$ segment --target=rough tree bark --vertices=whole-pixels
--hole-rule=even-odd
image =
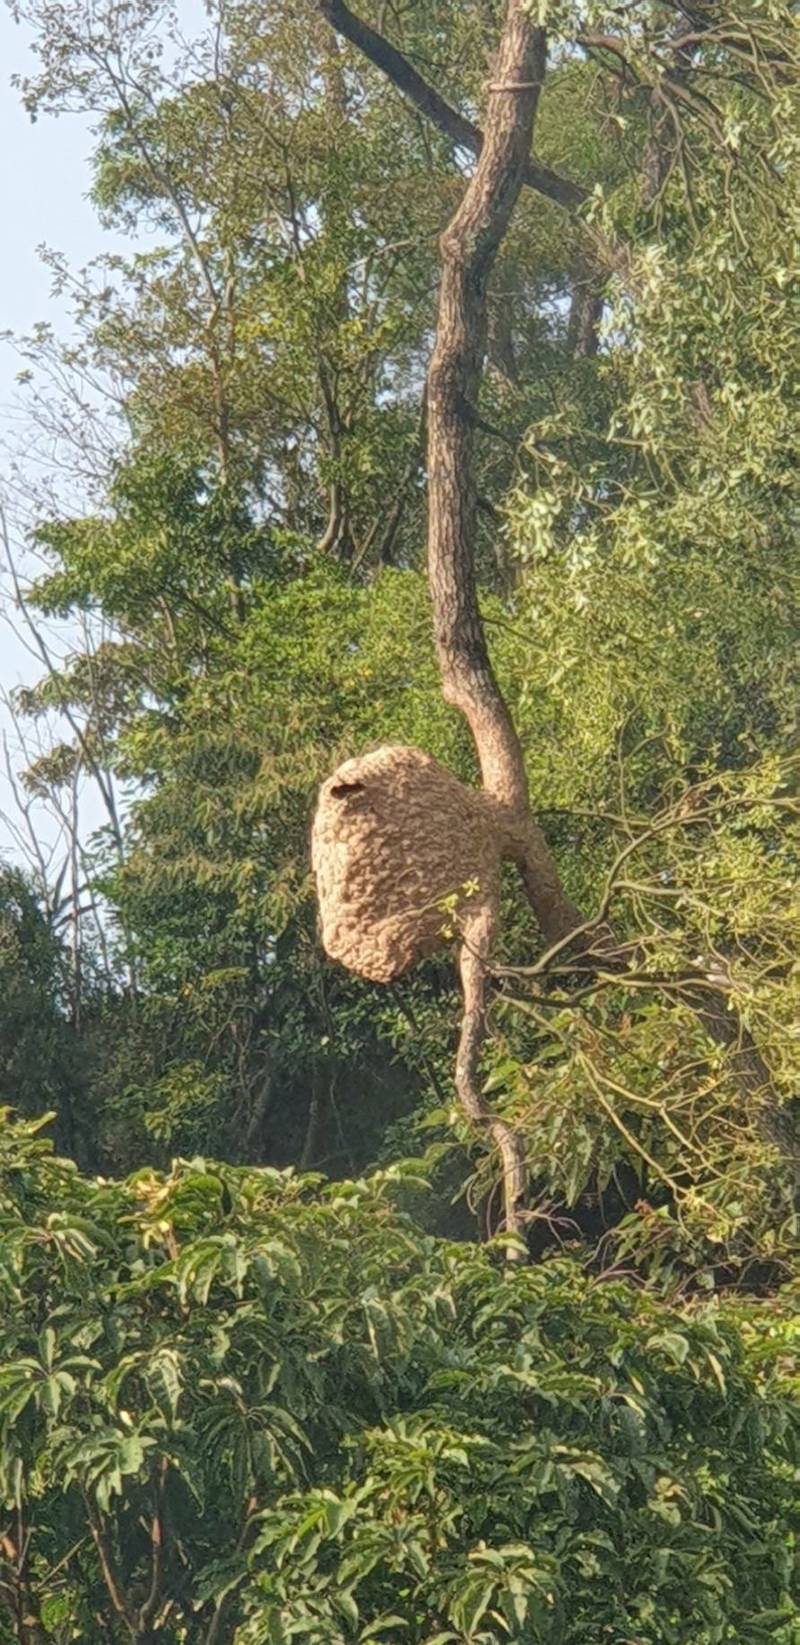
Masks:
[[[526,175],[546,56],[545,32],[534,25],[518,0],[510,0],[489,92],[483,140],[475,173],[441,241],[441,274],[436,341],[427,376],[428,438],[428,573],[433,609],[435,639],[444,697],[467,718],[478,754],[485,793],[497,808],[498,826],[508,839],[542,930],[555,941],[580,923],[580,916],[564,892],[544,837],[531,816],[523,756],[519,738],[492,669],[478,606],[475,567],[476,496],[473,469],[475,414],[486,349],[488,281]],[[479,1084],[479,1058],[485,1034],[486,965],[497,911],[484,901],[465,929],[461,960],[464,1014],[455,1081],[463,1108],[473,1123],[485,1127],[503,1161],[506,1230],[518,1233],[526,1170],[517,1139],[484,1105]]]
[[[434,631],[445,699],[464,715],[473,733],[486,792],[502,809],[501,826],[508,832],[535,914],[548,941],[556,941],[580,923],[580,914],[565,894],[545,839],[530,815],[526,774],[520,741],[492,669],[478,606],[474,558],[476,509],[473,457],[475,417],[486,348],[488,280],[523,183],[545,63],[545,32],[534,27],[518,0],[511,0],[494,71],[494,83],[504,89],[489,92],[484,142],[476,170],[457,211],[441,238],[441,275],[436,340],[427,377],[428,435],[428,574],[434,614]]]
[[[599,328],[603,312],[605,283],[595,270],[584,268],[577,271],[574,278],[567,330],[567,350],[573,358],[592,358],[597,354],[599,346]]]

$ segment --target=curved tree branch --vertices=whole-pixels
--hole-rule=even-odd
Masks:
[[[503,1192],[504,1232],[520,1236],[523,1226],[523,1203],[527,1182],[527,1171],[519,1140],[509,1125],[486,1106],[480,1086],[479,1063],[487,1031],[485,997],[488,959],[498,920],[497,905],[487,901],[472,914],[466,925],[459,960],[464,1005],[456,1065],[456,1088],[463,1111],[477,1132],[486,1133],[501,1161]]]
[[[526,774],[520,740],[492,669],[478,606],[474,556],[477,503],[473,470],[475,415],[486,350],[488,281],[523,185],[546,60],[545,31],[534,26],[519,0],[510,0],[493,74],[496,88],[489,90],[486,130],[475,173],[441,241],[441,278],[436,340],[427,377],[428,439],[428,574],[443,695],[467,719],[478,753],[487,803],[493,806],[506,851],[516,860],[543,930],[552,939],[580,924],[580,916],[564,893],[548,847],[530,812]],[[479,1060],[485,1036],[485,967],[498,915],[488,904],[473,919],[460,956],[464,1009],[456,1072],[457,1093],[469,1120],[493,1139],[502,1161],[506,1230],[518,1233],[526,1175],[519,1138],[484,1106],[480,1087]]]
[[[474,560],[476,500],[473,470],[474,423],[486,348],[488,280],[523,184],[545,64],[545,38],[515,0],[511,2],[495,68],[495,83],[520,87],[514,94],[489,90],[486,136],[474,175],[441,241],[442,269],[436,342],[427,377],[428,429],[428,573],[434,613],[434,629],[444,697],[466,717],[477,748],[485,791],[498,808],[498,826],[507,837],[509,854],[517,862],[536,916],[548,941],[559,939],[581,922],[578,912],[565,893],[545,840],[530,814],[526,773],[519,738],[493,673],[478,607]]]

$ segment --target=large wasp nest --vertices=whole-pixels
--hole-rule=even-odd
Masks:
[[[488,797],[466,788],[433,758],[412,747],[384,746],[361,757],[345,761],[321,787],[312,831],[312,862],[316,878],[324,946],[328,954],[357,975],[376,982],[391,982],[440,946],[447,921],[441,904],[455,896],[457,919],[462,905],[469,918],[496,905],[503,834]]]

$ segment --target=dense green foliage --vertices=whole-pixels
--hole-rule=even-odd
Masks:
[[[794,1642],[792,1495],[799,1440],[788,1367],[793,1335],[789,1303],[678,1311],[616,1282],[589,1282],[573,1260],[503,1276],[496,1252],[429,1239],[395,1207],[405,1179],[397,1168],[360,1182],[320,1187],[319,1179],[191,1162],[162,1175],[144,1169],[125,1182],[86,1181],[29,1127],[7,1127],[0,1146],[0,1204],[3,1240],[0,1471],[11,1514],[5,1549],[24,1547],[24,1604],[46,1640],[285,1641],[403,1640],[490,1643],[502,1638],[570,1644],[633,1638],[645,1644]]]
[[[326,962],[317,940],[307,841],[316,786],[341,758],[380,742],[413,742],[474,781],[474,754],[462,722],[441,700],[425,578],[424,376],[434,328],[439,234],[461,194],[470,158],[330,29],[312,0],[232,0],[187,43],[169,6],[27,0],[39,63],[22,93],[36,116],[81,109],[97,127],[93,193],[99,216],[131,249],[76,273],[52,256],[55,282],[73,298],[71,337],[42,328],[25,345],[27,544],[40,558],[17,592],[43,677],[13,700],[21,736],[33,729],[18,793],[31,862],[0,872],[0,1413],[0,1642],[11,1645],[348,1642],[605,1645],[797,1645],[795,1395],[800,1061],[797,479],[800,242],[797,18],[792,4],[546,4],[550,49],[535,156],[587,193],[572,213],[526,188],[494,273],[476,444],[481,602],[493,660],[523,742],[534,805],[571,896],[597,928],[610,919],[628,967],[586,969],[547,949],[509,876],[493,988],[486,1094],[523,1141],[530,1174],[529,1265],[505,1275],[498,1241],[498,1165],[452,1102],[458,995],[448,952],[388,989],[359,984]],[[460,113],[479,121],[502,8],[491,0],[361,6]],[[93,784],[106,821],[89,840],[74,823],[81,785]],[[40,806],[64,822],[64,864],[38,848]],[[729,1031],[697,1009],[700,976]],[[67,623],[66,655],[50,642],[52,619]],[[36,1126],[52,1110],[55,1156]]]

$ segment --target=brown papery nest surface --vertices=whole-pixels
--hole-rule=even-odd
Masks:
[[[481,904],[496,903],[503,838],[490,800],[465,786],[432,757],[413,747],[387,745],[343,763],[320,788],[312,835],[312,862],[317,884],[323,943],[327,954],[357,975],[376,982],[389,983],[441,946],[447,921],[442,902],[456,897],[455,918],[461,906],[472,915]]]

